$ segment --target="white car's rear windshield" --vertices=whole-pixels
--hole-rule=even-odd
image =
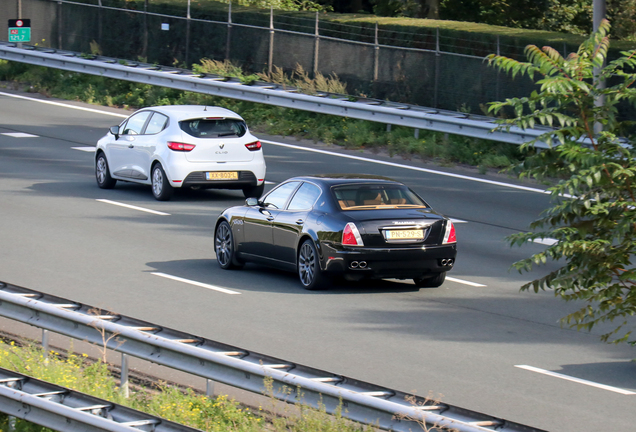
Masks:
[[[394,184],[356,184],[332,187],[332,192],[335,198],[342,210],[384,209],[397,208],[427,208],[426,204],[406,186]]]
[[[199,138],[242,137],[247,132],[247,126],[243,120],[235,119],[227,119],[223,118],[219,119],[201,118],[203,119],[193,119],[181,121],[179,123],[181,129],[186,133],[194,137]]]

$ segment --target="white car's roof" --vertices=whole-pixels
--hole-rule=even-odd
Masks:
[[[183,120],[206,117],[219,117],[241,119],[243,118],[234,112],[224,108],[212,106],[194,105],[173,105],[171,106],[166,106],[150,107],[144,108],[161,112],[177,120]]]

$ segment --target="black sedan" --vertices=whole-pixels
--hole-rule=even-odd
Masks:
[[[324,288],[333,277],[341,276],[348,280],[389,278],[413,279],[417,287],[438,287],[444,283],[446,272],[454,266],[456,254],[456,240],[455,229],[450,219],[434,211],[424,200],[402,183],[383,177],[364,175],[325,175],[296,177],[283,182],[260,199],[248,198],[245,205],[228,208],[218,218],[215,228],[215,250],[218,263],[224,269],[240,268],[247,262],[255,262],[297,272],[304,287],[309,290]]]

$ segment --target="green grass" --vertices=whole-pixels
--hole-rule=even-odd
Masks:
[[[82,354],[70,353],[64,356],[59,353],[50,352],[47,360],[40,346],[33,343],[21,344],[0,340],[0,367],[8,369],[141,411],[175,422],[205,431],[222,432],[230,431],[241,432],[310,432],[314,431],[329,432],[359,432],[369,430],[366,426],[353,423],[343,417],[341,410],[333,415],[326,414],[325,410],[302,407],[297,413],[286,416],[271,416],[270,410],[284,404],[270,397],[271,407],[261,407],[250,409],[223,395],[211,398],[189,389],[185,389],[159,382],[150,388],[137,386],[131,392],[129,398],[124,398],[120,392],[117,379],[113,377],[107,364],[101,361],[92,361]],[[49,430],[18,419],[14,427],[17,432],[38,432]],[[8,416],[0,413],[0,432],[10,430]],[[266,388],[271,388],[271,383],[266,383]]]

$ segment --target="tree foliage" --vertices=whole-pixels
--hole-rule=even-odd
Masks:
[[[597,324],[608,322],[613,329],[602,336],[603,341],[636,343],[630,319],[636,312],[636,177],[634,121],[624,120],[624,107],[636,105],[636,91],[633,85],[636,80],[636,50],[621,53],[622,57],[606,64],[609,41],[610,22],[603,21],[601,28],[579,47],[578,51],[564,58],[552,47],[527,46],[526,52],[529,62],[521,62],[492,54],[487,58],[491,65],[514,76],[525,74],[535,81],[538,89],[528,97],[510,99],[489,104],[491,113],[502,114],[507,110],[515,113],[511,119],[502,121],[505,127],[515,126],[525,128],[541,125],[554,127],[534,141],[524,144],[522,150],[528,152],[528,157],[519,170],[521,177],[557,179],[550,188],[552,204],[530,227],[530,232],[511,235],[507,239],[511,245],[521,245],[535,239],[552,238],[558,242],[542,251],[512,265],[521,273],[551,261],[563,266],[523,286],[520,290],[553,290],[555,295],[569,301],[583,301],[583,307],[563,318],[562,322],[578,329],[590,330]],[[537,153],[535,145],[538,140],[550,144],[551,149]]]

